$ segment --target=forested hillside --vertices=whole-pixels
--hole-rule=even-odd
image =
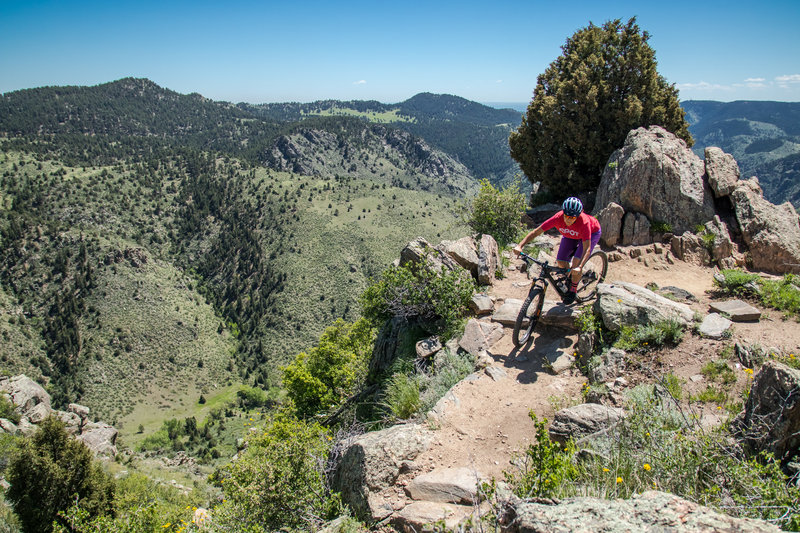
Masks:
[[[508,109],[496,109],[455,96],[421,93],[403,102],[396,104],[384,104],[373,101],[320,101],[307,104],[286,103],[255,105],[239,104],[239,108],[263,117],[279,120],[300,120],[313,116],[360,116],[374,122],[389,123],[424,139],[434,147],[452,155],[465,165],[475,178],[486,178],[495,183],[508,182],[519,171],[519,167],[510,157],[508,147],[508,136],[512,130],[519,126],[521,113]]]
[[[694,151],[702,158],[705,146],[716,146],[733,155],[740,167],[743,177],[757,176],[768,199],[775,204],[789,200],[796,208],[800,206],[800,103],[757,101],[741,101],[726,103],[710,101],[683,101],[682,106],[686,112],[686,117],[690,124],[690,130],[695,140]]]
[[[226,385],[241,382],[266,388],[275,383],[276,368],[316,341],[321,331],[339,317],[355,317],[360,293],[396,256],[401,246],[418,235],[434,240],[464,234],[453,215],[455,204],[476,189],[477,181],[464,164],[406,131],[351,116],[315,116],[297,121],[262,118],[239,107],[162,89],[148,80],[128,79],[93,87],[53,87],[7,93],[0,98],[0,322],[3,370],[48,380],[56,405],[82,401],[108,422],[139,423],[137,416],[225,390]]]

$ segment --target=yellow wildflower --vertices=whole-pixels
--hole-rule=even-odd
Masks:
[[[616,483],[618,483],[618,484],[623,482],[623,478],[621,477],[617,477],[616,479]]]
[[[611,471],[609,469],[604,467],[603,470],[603,472],[607,472]]]
[[[643,468],[645,471],[649,471],[651,470],[651,466],[647,463],[646,462],[643,466]]]
[[[167,528],[171,526],[171,523],[168,523],[164,525],[163,524],[162,528]]]

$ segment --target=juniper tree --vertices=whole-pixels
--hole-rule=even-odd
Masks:
[[[641,126],[660,125],[691,145],[693,142],[679,102],[677,89],[658,74],[654,51],[648,44],[649,34],[639,29],[633,17],[624,25],[618,18],[599,27],[592,24],[576,32],[562,47],[562,53],[538,78],[533,98],[518,130],[512,133],[509,141],[512,155],[532,183],[540,182],[547,192],[558,198],[596,189],[604,167],[611,153],[622,145],[629,131]]]
[[[17,454],[12,459],[7,470],[7,479],[10,484],[5,497],[11,504],[26,532],[51,532],[54,520],[61,521],[58,513],[66,510],[77,501],[92,517],[111,513],[114,494],[114,484],[112,479],[92,457],[92,452],[80,441],[69,435],[66,431],[63,422],[53,417],[49,417],[40,424],[37,432],[25,442]]]

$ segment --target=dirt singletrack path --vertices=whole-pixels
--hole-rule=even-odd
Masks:
[[[425,471],[453,467],[467,467],[477,472],[482,479],[503,479],[503,471],[509,469],[515,453],[523,451],[534,438],[534,426],[528,412],[533,411],[538,418],[551,420],[556,410],[566,406],[581,403],[581,390],[587,379],[574,367],[554,376],[543,364],[543,355],[559,347],[567,351],[574,350],[577,334],[538,325],[534,333],[534,339],[526,348],[518,350],[513,346],[510,327],[504,327],[504,336],[487,350],[494,360],[493,366],[503,371],[497,381],[482,371],[457,384],[447,397],[444,413],[434,425],[436,437],[434,444],[418,458],[417,462]],[[629,258],[627,254],[623,260],[610,263],[606,281],[628,281],[642,286],[654,281],[660,286],[675,285],[693,293],[700,300],[691,307],[707,312],[709,298],[705,291],[711,289],[714,270],[680,262],[670,266],[651,255],[650,261]],[[513,258],[504,278],[495,282],[488,293],[495,299],[495,310],[508,298],[524,299],[530,283],[526,275],[518,269],[522,262]],[[548,300],[557,295],[551,287],[547,294]]]

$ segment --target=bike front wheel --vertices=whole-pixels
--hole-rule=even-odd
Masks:
[[[604,251],[598,250],[591,254],[591,255],[583,267],[583,273],[578,285],[576,293],[576,299],[580,302],[585,302],[595,297],[598,284],[603,282],[607,273],[608,263],[607,255]]]
[[[512,338],[515,347],[519,348],[525,345],[530,341],[532,333],[541,315],[544,302],[544,290],[540,288],[535,288],[529,292],[528,296],[521,306],[514,328]]]

